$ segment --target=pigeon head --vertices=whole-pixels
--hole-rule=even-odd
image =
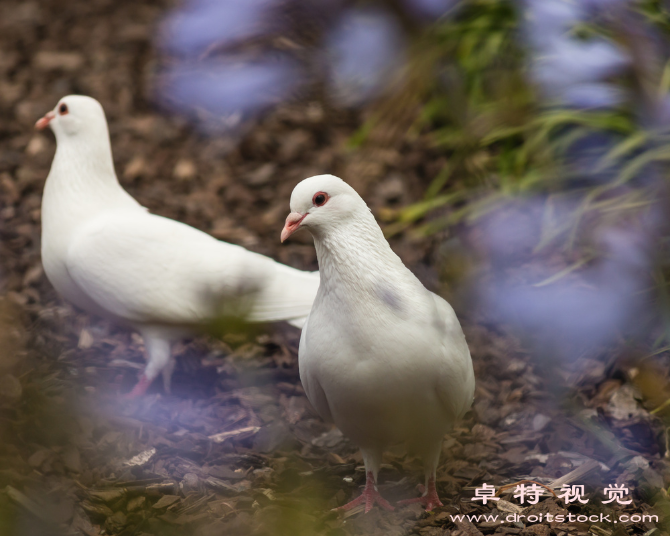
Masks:
[[[69,95],[61,99],[54,109],[36,122],[35,127],[40,130],[49,126],[53,131],[58,141],[63,141],[67,138],[76,138],[89,139],[93,137],[102,135],[107,136],[107,125],[103,109],[99,102],[89,96]]]
[[[307,228],[314,235],[318,235],[331,228],[348,223],[357,214],[366,214],[370,211],[365,203],[355,190],[341,179],[332,175],[319,175],[302,180],[294,189],[290,201],[291,212],[288,216],[281,234],[281,241],[283,242],[300,228]]]

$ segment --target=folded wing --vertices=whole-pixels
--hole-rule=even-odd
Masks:
[[[176,221],[154,215],[136,212],[123,213],[111,212],[90,222],[80,230],[69,248],[66,263],[71,277],[86,294],[108,312],[120,318],[133,322],[189,325],[201,323],[220,314],[240,314],[252,321],[292,320],[299,323],[309,312],[318,287],[318,273],[303,272],[280,264],[269,258],[238,246],[219,241],[203,232]]]
[[[475,380],[471,356],[462,329],[454,311],[450,304],[438,295],[431,293],[436,305],[434,322],[437,330],[441,335],[443,359],[438,370],[438,396],[443,406],[454,421],[463,417],[470,407],[474,398]]]

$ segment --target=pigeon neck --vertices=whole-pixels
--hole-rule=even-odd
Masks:
[[[42,211],[43,235],[53,244],[59,241],[67,241],[70,232],[75,230],[81,222],[99,216],[102,211],[121,208],[134,209],[140,206],[120,185],[115,174],[108,137],[94,144],[62,143],[58,144],[53,163],[45,184],[42,200]]]
[[[329,229],[326,233],[315,233],[314,237],[320,272],[322,273],[321,284],[325,286],[333,285],[351,287],[358,291],[377,288],[380,277],[398,280],[406,277],[408,271],[400,259],[392,250],[371,213],[366,211],[366,213],[351,219],[345,223]]]
[[[58,143],[48,182],[56,182],[59,189],[66,189],[71,191],[96,193],[108,189],[121,189],[115,173],[109,139],[105,137],[93,143],[78,143],[79,140],[72,140],[68,143]]]

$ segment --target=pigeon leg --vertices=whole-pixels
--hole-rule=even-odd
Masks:
[[[416,498],[403,500],[398,502],[399,505],[403,505],[415,503],[419,503],[423,505],[427,511],[431,511],[436,507],[443,505],[438,496],[435,483],[436,477],[436,471],[439,460],[442,442],[441,438],[439,441],[431,442],[427,448],[423,449],[423,456],[426,479],[425,486],[418,487],[423,496]]]
[[[128,399],[134,399],[143,396],[146,392],[151,383],[147,378],[145,374],[141,374],[137,383],[132,390],[124,395],[123,394],[123,398]]]
[[[431,476],[428,480],[427,487],[420,486],[420,490],[424,493],[421,497],[402,500],[397,503],[399,505],[404,505],[416,503],[420,503],[425,507],[426,511],[431,511],[436,507],[444,505],[440,500],[436,490],[435,481],[435,477]]]
[[[363,492],[359,497],[335,510],[340,511],[347,511],[352,509],[361,504],[365,504],[365,513],[369,512],[375,503],[385,510],[393,511],[394,507],[389,504],[380,494],[377,489],[376,482],[379,469],[381,464],[382,454],[380,450],[376,449],[361,449],[366,470],[366,484]]]
[[[162,372],[165,394],[171,394],[171,378],[175,368],[176,362],[175,358],[171,356],[167,365],[163,368]]]
[[[140,377],[138,382],[135,386],[132,391],[125,395],[126,398],[136,398],[144,395],[151,384],[158,374],[166,368],[169,370],[168,374],[171,374],[173,367],[170,366],[171,357],[170,352],[170,342],[165,339],[143,333],[143,336],[145,344],[145,348],[148,355],[148,362],[143,373]]]
[[[375,503],[385,510],[392,511],[395,509],[390,503],[383,498],[377,489],[374,476],[372,471],[368,471],[366,474],[366,484],[364,490],[360,496],[335,510],[344,512],[352,509],[361,504],[365,504],[365,513],[368,513],[372,508]]]

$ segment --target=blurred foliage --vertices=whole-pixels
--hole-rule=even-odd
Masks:
[[[522,38],[523,31],[519,3],[503,0],[470,0],[453,17],[445,19],[420,38],[413,57],[432,64],[433,69],[410,67],[410,75],[430,77],[420,83],[404,82],[423,91],[420,99],[423,103],[414,128],[428,131],[433,146],[447,156],[447,163],[426,187],[425,200],[394,212],[395,223],[388,227],[387,234],[392,235],[431,215],[429,219],[413,230],[424,235],[488,212],[501,201],[517,196],[541,193],[550,199],[578,193],[583,196],[579,208],[573,213],[572,224],[576,227],[594,213],[609,220],[648,205],[649,182],[642,184],[644,191],[627,188],[654,164],[667,162],[670,157],[670,137],[660,129],[640,120],[640,101],[661,100],[667,92],[670,81],[669,65],[665,64],[661,72],[643,72],[641,66],[617,82],[632,95],[622,106],[606,109],[578,109],[543,99],[528,75],[529,50]],[[585,171],[573,165],[567,156],[593,135],[602,136],[611,146],[598,160],[593,169]],[[636,5],[635,11],[666,33],[670,19],[667,10],[658,2],[647,1]],[[573,32],[581,39],[588,40],[594,35],[612,36],[611,28],[589,24],[575,25]],[[572,248],[576,229],[548,229],[543,244],[562,233],[567,237],[565,244]],[[356,137],[357,144],[370,132],[370,124],[365,124]],[[643,94],[641,87],[652,83],[656,87],[655,95]],[[645,106],[652,111],[659,102],[645,102]],[[598,180],[600,175],[614,175],[612,180]],[[653,57],[656,51],[645,51]]]
[[[62,366],[53,367],[59,353],[58,348],[36,347],[24,327],[27,322],[19,308],[5,298],[0,298],[0,534],[32,534],[59,535],[63,533],[56,520],[58,507],[36,482],[35,475],[28,478],[21,473],[28,455],[38,445],[59,451],[68,446],[80,431],[78,418],[80,411],[75,400],[75,386]],[[19,483],[24,484],[24,493],[15,488]]]
[[[647,0],[626,4],[626,18],[612,16],[576,23],[570,36],[579,41],[604,39],[622,49],[632,61],[625,73],[608,79],[625,96],[617,106],[581,108],[552,100],[533,82],[530,70],[533,48],[525,41],[522,3],[505,0],[468,0],[451,16],[443,19],[416,43],[416,56],[433,67],[409,69],[422,82],[407,82],[422,92],[418,99],[422,104],[412,129],[427,133],[433,148],[446,156],[446,164],[436,176],[427,178],[424,200],[393,212],[386,230],[387,237],[406,230],[426,236],[464,221],[473,221],[514,199],[532,197],[543,200],[542,234],[534,252],[546,250],[574,253],[566,267],[536,286],[549,285],[598,258],[593,241],[597,228],[616,225],[633,227],[652,213],[652,207],[665,197],[667,164],[670,159],[670,136],[666,124],[670,86],[670,11],[661,0]],[[652,291],[664,328],[652,344],[656,355],[670,349],[670,259],[665,258],[665,222],[654,226],[659,236],[647,236],[657,247]],[[644,360],[637,382],[649,409],[663,419],[670,431],[670,396],[665,373],[652,372]],[[667,530],[670,525],[668,493],[662,488],[652,501],[663,518],[660,526]],[[568,207],[568,217],[554,217],[558,206]],[[370,123],[362,128],[357,142],[371,131]],[[616,439],[611,440],[612,449],[621,448]]]

